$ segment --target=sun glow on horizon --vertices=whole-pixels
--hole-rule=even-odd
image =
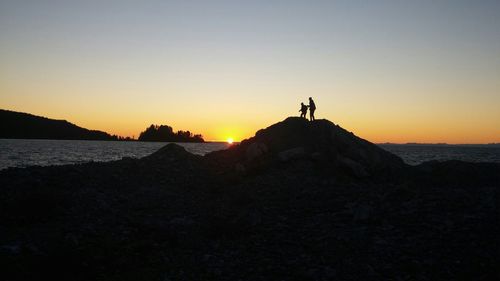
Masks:
[[[258,131],[299,113],[300,104],[312,95],[317,105],[316,118],[327,119],[359,136],[375,143],[500,143],[500,28],[500,1],[366,1],[322,1],[314,6],[302,1],[281,1],[269,6],[266,1],[184,1],[106,1],[106,5],[87,3],[93,1],[34,1],[29,5],[21,1],[3,1],[0,5],[0,36],[0,108],[56,119],[63,119],[85,128],[137,139],[141,132],[152,124],[164,125],[202,135],[205,141],[236,144],[255,135]]]

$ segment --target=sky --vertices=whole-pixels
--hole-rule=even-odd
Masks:
[[[312,1],[275,0],[191,1],[146,0],[94,1],[0,0],[0,108],[67,120],[80,126],[125,136],[136,136],[151,124],[167,124],[174,128],[202,134],[206,140],[224,140],[230,137],[237,141],[253,136],[256,131],[291,116],[299,116],[300,103],[313,96],[317,106],[316,119],[325,118],[372,142],[479,143],[500,142],[500,0],[464,1],[460,0],[378,1]]]

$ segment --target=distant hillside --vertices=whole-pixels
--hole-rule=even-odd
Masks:
[[[141,141],[146,141],[169,142],[204,142],[202,135],[198,134],[193,135],[190,131],[184,131],[180,130],[176,132],[173,131],[172,127],[165,125],[152,125],[144,131],[140,133],[138,140]]]
[[[16,138],[21,139],[53,139],[76,140],[118,140],[118,136],[113,136],[105,132],[94,130],[89,130],[75,125],[65,120],[56,120],[25,113],[3,110],[0,109],[0,138],[8,138],[12,139]]]

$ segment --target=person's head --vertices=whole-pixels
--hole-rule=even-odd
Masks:
[[[304,104],[302,101],[301,103],[302,107]]]
[[[312,101],[312,97],[309,97],[309,100]]]

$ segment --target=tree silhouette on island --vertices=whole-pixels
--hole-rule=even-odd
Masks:
[[[85,129],[65,120],[57,120],[31,114],[0,109],[0,138],[13,139],[44,139],[67,140],[99,140],[122,141],[135,141],[134,138],[112,135],[102,131]],[[168,125],[152,125],[141,133],[138,140],[143,141],[170,142],[204,142],[202,135],[180,130],[176,132]]]
[[[153,124],[144,131],[140,133],[138,140],[141,141],[169,142],[204,142],[202,135],[198,134],[193,134],[189,131],[184,131],[180,130],[176,132],[173,131],[173,128],[167,125],[155,125]]]

